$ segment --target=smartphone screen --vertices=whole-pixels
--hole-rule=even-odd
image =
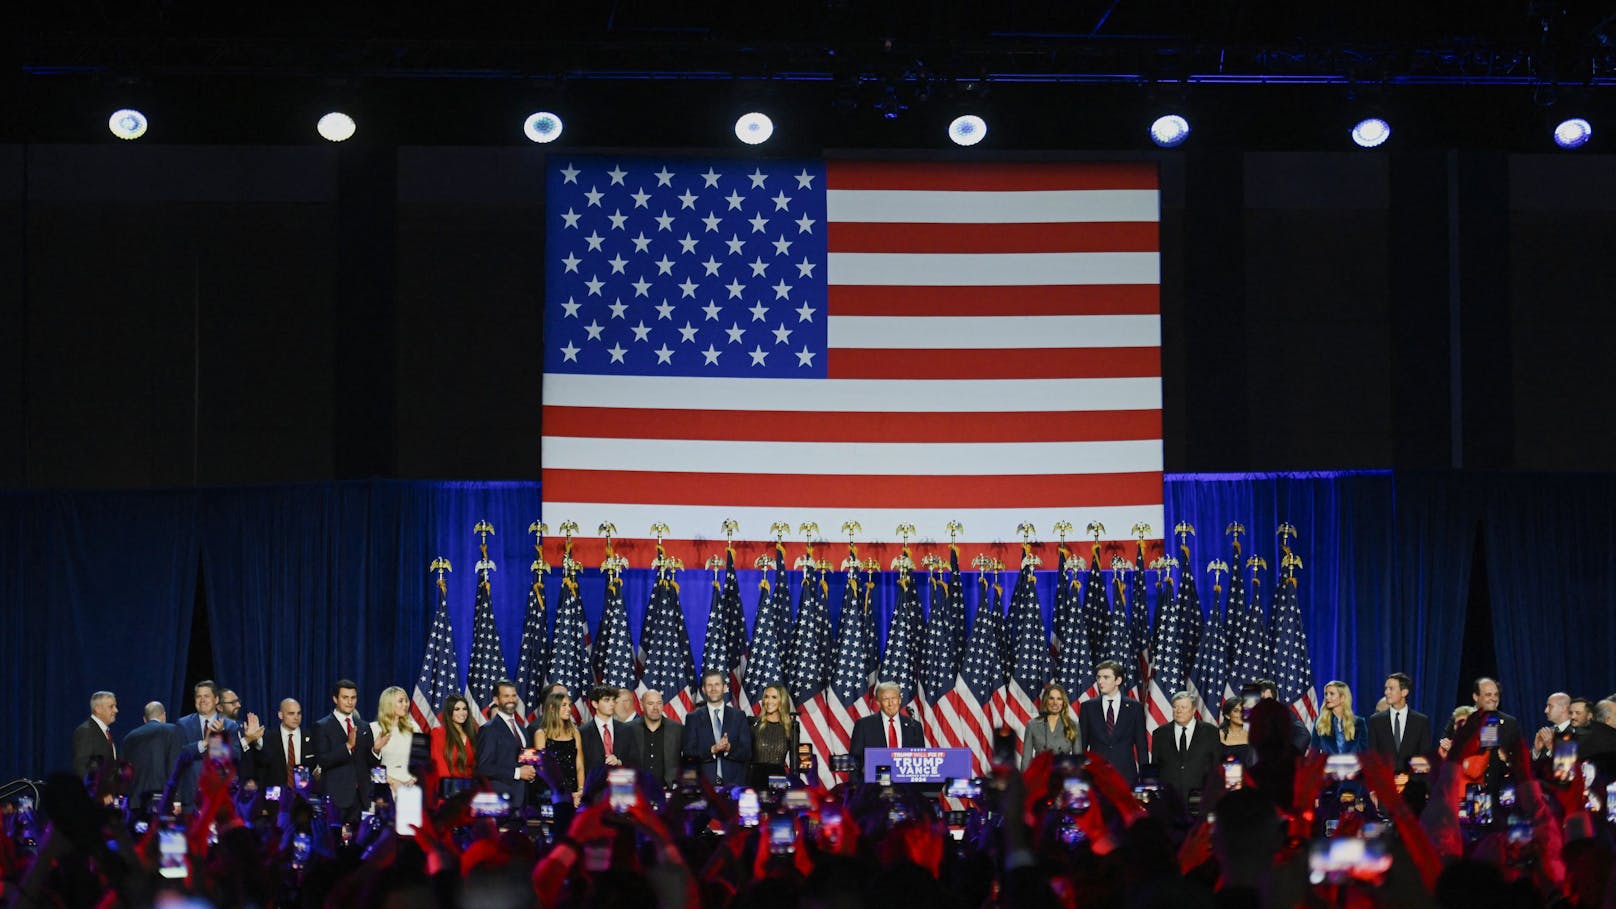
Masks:
[[[159,830],[160,875],[166,878],[184,878],[187,874],[186,856],[187,848],[184,830],[165,828]]]
[[[470,807],[473,816],[496,817],[505,817],[508,812],[508,806],[505,800],[498,794],[491,792],[479,792],[473,796]]]
[[[743,790],[738,799],[738,812],[741,825],[747,827],[756,827],[759,823],[759,799],[755,790],[748,788]]]
[[[638,802],[638,792],[635,786],[635,775],[633,769],[623,768],[613,768],[608,773],[609,797],[611,809],[620,814],[629,812]]]
[[[1062,806],[1067,809],[1075,811],[1086,811],[1090,806],[1090,785],[1086,780],[1076,777],[1069,777],[1063,781]]]
[[[388,769],[384,766],[378,766],[371,769],[370,774],[370,779],[373,784],[386,784],[388,780]]]
[[[208,755],[211,760],[227,762],[232,758],[229,746],[223,734],[215,733],[209,735]]]
[[[795,848],[797,832],[793,819],[789,817],[776,817],[771,820],[769,826],[769,833],[770,853],[775,854],[791,854]]]
[[[282,787],[277,785],[265,788],[265,799],[271,801],[280,801],[282,794]]]
[[[1359,760],[1356,754],[1334,754],[1328,756],[1326,760],[1326,773],[1329,778],[1336,780],[1350,780],[1358,774],[1360,767]]]
[[[418,785],[399,786],[395,794],[395,832],[401,836],[415,836],[414,828],[422,825],[423,803],[423,791]]]
[[[311,771],[305,766],[298,765],[294,768],[293,772],[295,788],[300,792],[304,792],[309,789],[311,781]]]
[[[1499,729],[1502,721],[1495,717],[1490,717],[1479,732],[1479,743],[1482,748],[1496,748],[1499,744]]]
[[[1556,779],[1567,781],[1571,780],[1578,762],[1578,743],[1574,741],[1555,742],[1552,762],[1553,774]]]
[[[1224,787],[1227,792],[1243,788],[1243,765],[1237,761],[1227,762],[1223,765],[1224,781]]]
[[[951,780],[945,792],[946,796],[954,798],[979,798],[981,794],[981,779],[960,778]]]

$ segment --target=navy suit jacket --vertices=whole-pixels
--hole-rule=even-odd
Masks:
[[[193,758],[182,772],[175,795],[188,807],[194,803],[201,766],[199,760],[205,757],[204,749],[198,749],[198,743],[206,740],[206,734],[200,718],[195,712],[181,717],[177,724],[180,752]],[[216,718],[222,720],[225,739],[230,748],[232,763],[238,765],[241,757],[240,728],[237,722],[215,713]]]
[[[114,759],[114,747],[93,717],[86,720],[75,729],[72,738],[73,770],[76,775],[82,777],[87,771],[89,764],[93,758],[99,758],[103,773],[111,770],[111,765]]]
[[[328,713],[315,724],[313,745],[317,763],[321,770],[322,789],[336,807],[346,813],[364,802],[370,784],[368,771],[379,762],[373,754],[374,742],[369,723],[361,720],[357,713],[351,714],[356,734],[356,743],[352,754],[347,749],[347,731],[333,713]]]
[[[866,749],[887,747],[886,718],[882,712],[861,718],[855,722],[850,735],[849,753],[859,758],[861,769]],[[920,748],[925,746],[923,729],[919,721],[901,712],[898,715],[900,735],[900,748]]]
[[[640,729],[612,719],[613,751],[624,766],[634,768],[644,767],[644,758],[640,743]],[[585,724],[579,727],[579,746],[582,750],[586,778],[606,763],[604,745],[595,721],[592,716]]]
[[[1105,719],[1102,697],[1098,697],[1082,703],[1079,709],[1079,734],[1087,752],[1100,754],[1117,769],[1130,784],[1136,782],[1138,765],[1149,762],[1149,746],[1143,706],[1137,701],[1124,696],[1119,698],[1113,730],[1108,728]]]
[[[722,723],[722,733],[727,735],[731,746],[729,751],[721,755],[712,754],[711,748],[716,743],[708,706],[704,702],[685,717],[681,751],[686,759],[698,764],[707,779],[726,785],[736,786],[745,784],[747,764],[752,757],[752,738],[749,724],[740,711],[731,706],[725,705]]]
[[[512,734],[503,716],[496,711],[492,720],[483,724],[478,730],[474,748],[478,773],[487,780],[493,791],[507,796],[511,809],[519,809],[525,805],[527,782],[515,778],[521,751],[526,747],[531,747],[531,738],[520,740]]]
[[[161,792],[165,790],[180,750],[179,731],[174,724],[152,720],[132,730],[124,737],[121,747],[122,757],[132,765],[134,773],[130,794],[133,798],[147,792]],[[132,797],[130,804],[138,804]]]

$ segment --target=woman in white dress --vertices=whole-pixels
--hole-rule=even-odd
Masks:
[[[390,737],[380,751],[380,764],[387,769],[388,784],[396,791],[399,786],[417,784],[416,778],[410,771],[411,752],[416,728],[410,716],[408,696],[400,686],[390,686],[381,693],[375,719],[370,724],[374,739],[379,741],[384,733],[391,733]]]

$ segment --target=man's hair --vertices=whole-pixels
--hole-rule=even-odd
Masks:
[[[876,700],[879,701],[883,693],[889,690],[897,693],[901,696],[902,688],[898,683],[890,681],[881,681],[873,688],[873,695]]]
[[[150,720],[166,715],[166,708],[161,702],[153,701],[145,705],[143,712],[143,719]]]
[[[1610,699],[1603,699],[1595,705],[1595,716],[1598,721],[1610,724],[1616,721],[1616,700]]]
[[[1480,696],[1482,684],[1486,682],[1492,682],[1499,690],[1501,695],[1501,684],[1491,677],[1483,676],[1473,679],[1471,692],[1472,696]]]
[[[1182,690],[1174,693],[1171,697],[1171,702],[1175,704],[1181,700],[1188,700],[1193,708],[1198,710],[1200,706],[1200,698],[1194,694],[1186,690]]]
[[[706,683],[709,678],[715,677],[727,684],[727,673],[720,670],[710,670],[703,672],[700,682],[701,686],[705,687]]]
[[[1406,692],[1412,690],[1412,679],[1408,674],[1401,672],[1393,672],[1387,675],[1387,680],[1396,681],[1401,689]]]
[[[517,688],[515,683],[508,679],[499,679],[494,683],[493,690],[497,697],[505,688],[511,688],[514,692]]]
[[[90,705],[93,710],[99,704],[110,699],[115,699],[116,695],[109,691],[101,690],[93,693],[90,698]]]
[[[332,687],[331,694],[334,697],[338,696],[342,690],[351,689],[357,693],[358,687],[354,681],[345,678],[337,680]]]
[[[592,704],[608,698],[615,699],[620,696],[622,689],[615,686],[607,685],[597,685],[590,690],[588,697]]]
[[[210,679],[199,681],[193,686],[193,696],[204,688],[208,689],[214,698],[217,699],[219,694],[219,689],[217,683]]]
[[[1568,708],[1579,703],[1583,704],[1590,714],[1593,714],[1594,704],[1591,699],[1584,697],[1573,697],[1568,704]]]
[[[1259,695],[1270,694],[1276,699],[1278,698],[1278,686],[1276,681],[1269,679],[1257,679],[1253,683],[1258,689]]]
[[[1097,664],[1095,668],[1095,674],[1098,675],[1100,671],[1109,670],[1119,679],[1124,676],[1123,668],[1121,664],[1116,661],[1110,660],[1106,660]]]

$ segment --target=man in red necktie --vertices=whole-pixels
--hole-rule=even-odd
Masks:
[[[853,726],[849,751],[862,762],[867,748],[918,748],[924,746],[924,734],[919,722],[902,712],[902,690],[896,683],[882,682],[875,687],[875,698],[881,712],[860,719]]]
[[[335,709],[316,724],[314,742],[317,762],[322,772],[322,787],[346,823],[357,823],[370,788],[369,771],[380,762],[380,751],[390,736],[386,733],[378,740],[373,738],[369,723],[362,721],[355,711],[358,697],[356,683],[342,678],[333,687],[332,701]]]
[[[115,720],[118,712],[116,695],[109,691],[98,691],[91,695],[90,704],[91,717],[74,730],[72,741],[72,761],[75,774],[82,777],[87,771],[92,760],[98,759],[102,767],[108,769],[116,757],[116,749],[110,734],[110,727]]]

